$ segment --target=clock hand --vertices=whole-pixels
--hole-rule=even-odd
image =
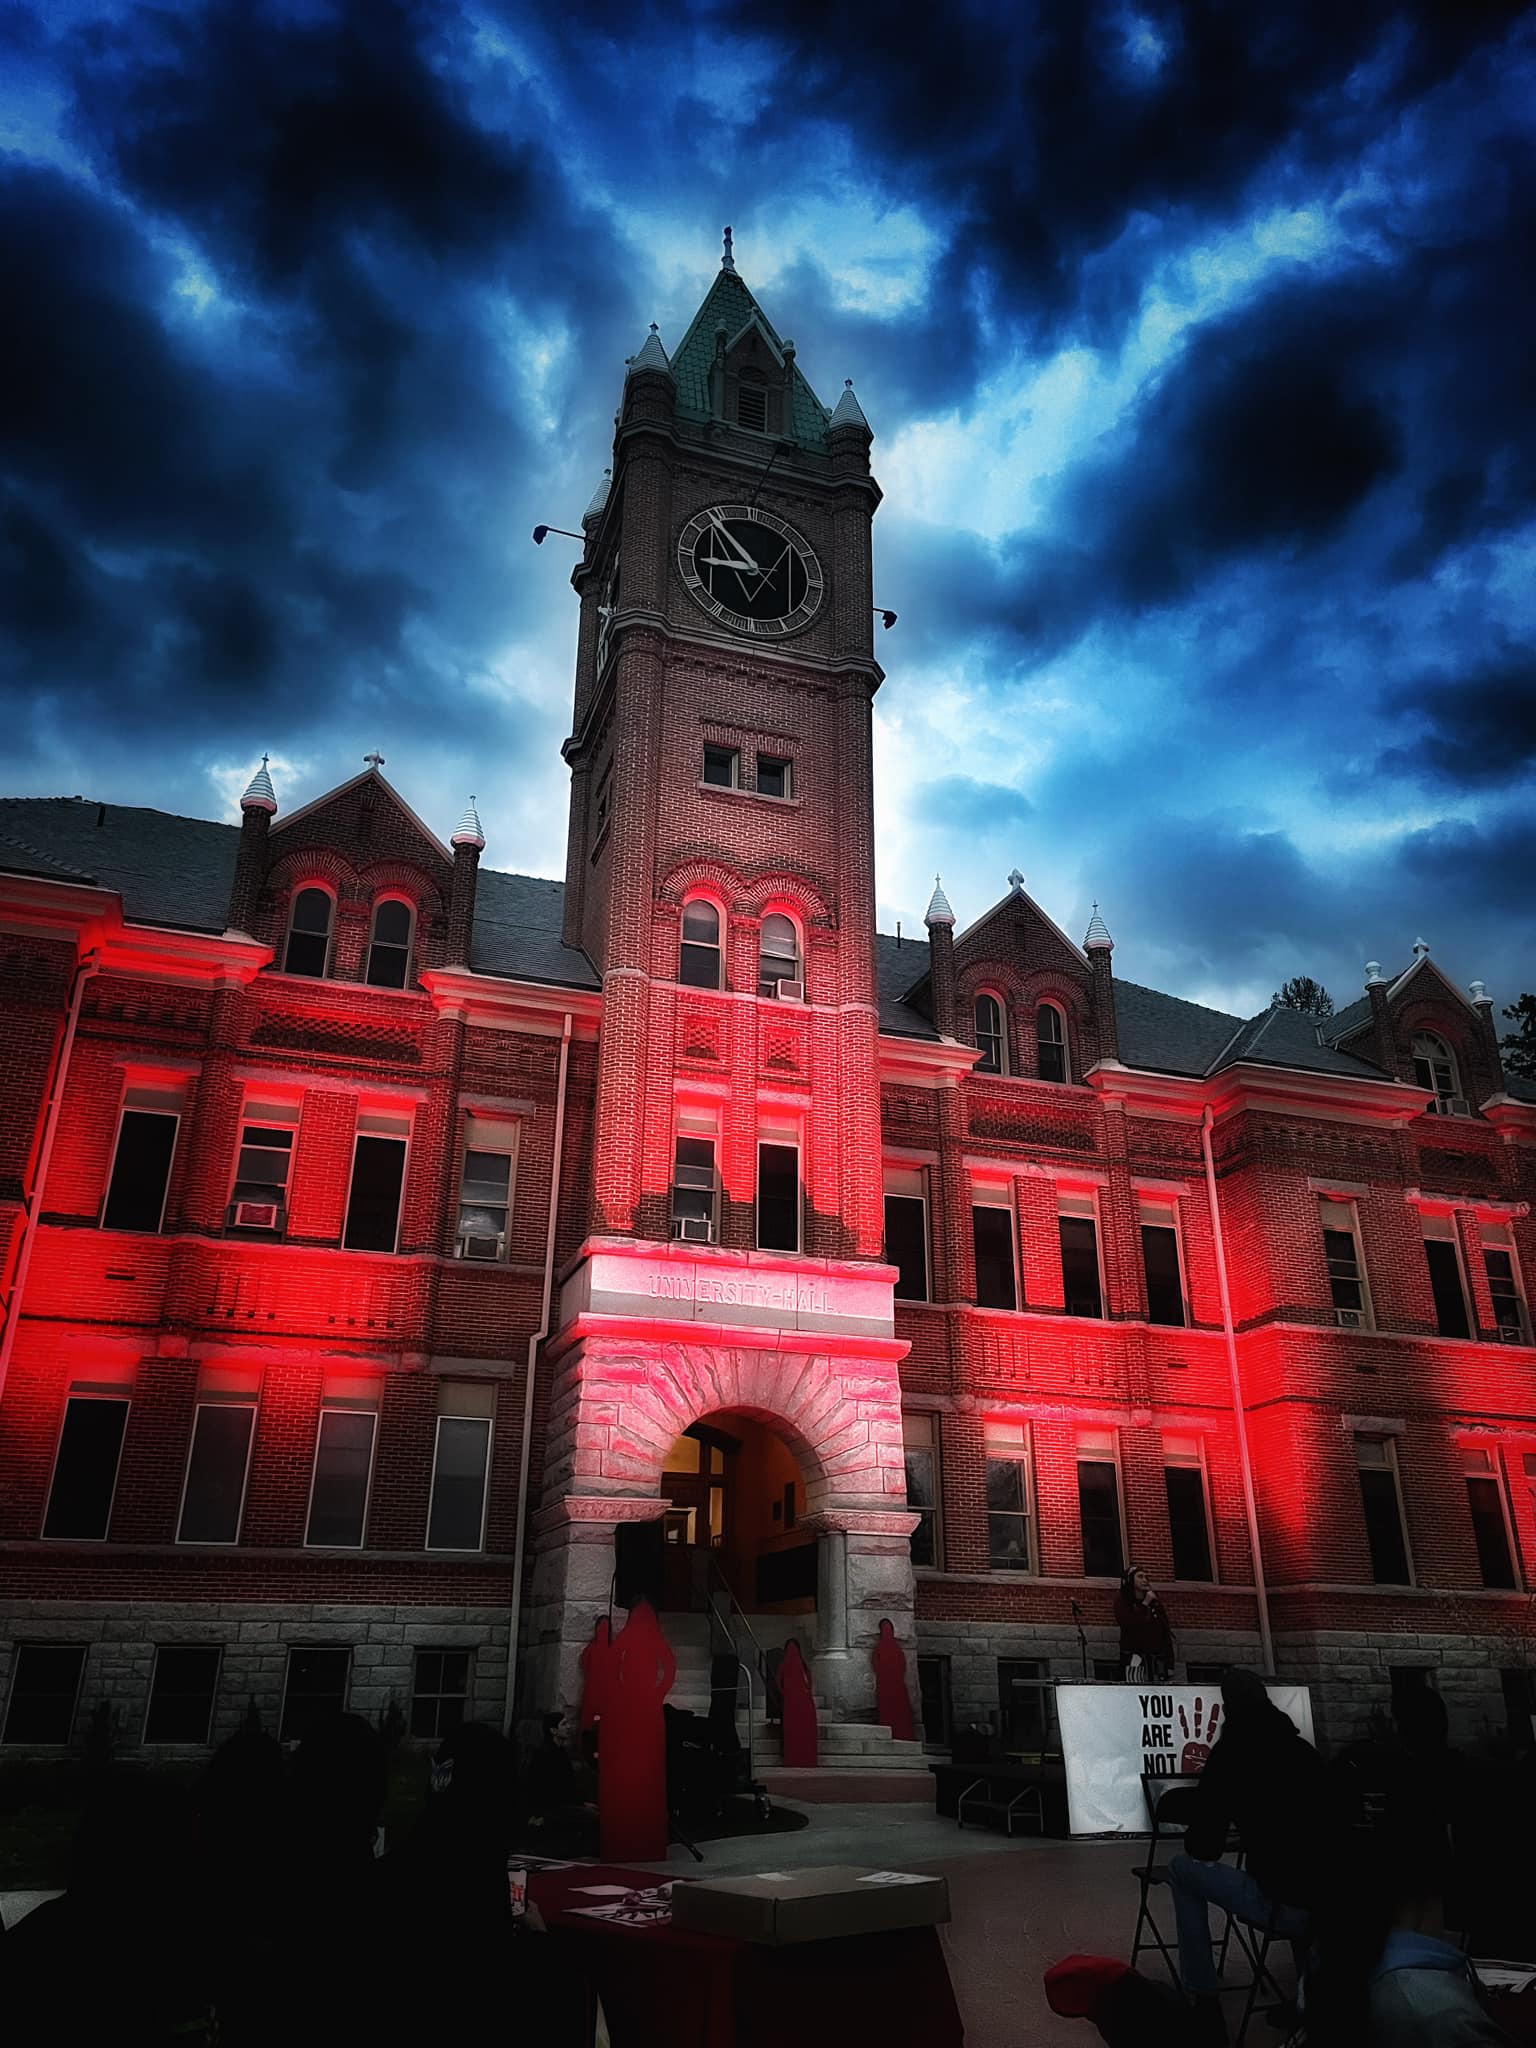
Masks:
[[[711,510],[707,516],[716,533],[729,549],[733,549],[740,560],[728,566],[750,569],[754,573],[758,573],[758,566],[742,545],[728,530],[719,514]]]

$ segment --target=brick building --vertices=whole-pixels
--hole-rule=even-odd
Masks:
[[[995,1711],[1021,1744],[1041,1729],[1050,1679],[1115,1667],[1111,1596],[1132,1556],[1163,1586],[1185,1664],[1265,1663],[1313,1685],[1321,1730],[1336,1740],[1428,1670],[1469,1737],[1526,1713],[1536,1542],[1536,1363],[1528,1305],[1536,1093],[1503,1077],[1489,998],[1451,983],[1423,947],[1326,1022],[1280,1008],[1241,1020],[1118,980],[1098,914],[1079,947],[1012,877],[1008,894],[963,930],[936,889],[922,944],[874,932],[872,436],[850,386],[829,412],[733,266],[723,267],[673,356],[654,331],[627,368],[611,471],[584,517],[564,885],[485,869],[474,803],[445,844],[370,761],[356,778],[287,816],[262,765],[234,827],[68,798],[0,802],[0,1284],[0,1703],[13,1749],[75,1740],[105,1702],[130,1747],[206,1743],[255,1711],[289,1735],[322,1706],[401,1712],[417,1735],[575,1697],[578,1657],[640,1523],[664,1538],[624,1568],[656,1579],[675,1637],[703,1654],[701,1606],[730,1586],[741,1638],[803,1637],[829,1724],[848,1732],[872,1715],[869,1645],[887,1615],[908,1647],[929,1733]]]

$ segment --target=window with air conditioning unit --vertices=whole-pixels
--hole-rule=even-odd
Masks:
[[[713,1242],[716,1234],[717,1192],[717,1124],[712,1111],[688,1111],[680,1115],[675,1137],[674,1164],[671,1195],[671,1224],[673,1236],[681,1241],[702,1244]]]
[[[763,919],[760,937],[759,975],[759,995],[785,1001],[804,1002],[805,993],[798,932],[792,920],[786,915],[774,912]]]
[[[1358,1215],[1353,1201],[1324,1198],[1318,1203],[1335,1325],[1347,1329],[1371,1329],[1372,1323],[1370,1298],[1360,1247]]]
[[[286,1225],[299,1115],[299,1104],[250,1100],[245,1105],[233,1185],[227,1211],[227,1224],[230,1229],[275,1235],[282,1233]]]
[[[470,1117],[467,1124],[461,1177],[456,1249],[459,1259],[494,1264],[506,1260],[516,1152],[517,1125]]]

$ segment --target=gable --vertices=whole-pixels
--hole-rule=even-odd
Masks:
[[[450,851],[381,775],[369,770],[273,823],[269,843],[273,862],[300,850],[319,848],[335,852],[359,869],[381,859],[400,860],[420,868],[443,887],[451,877],[453,861]]]

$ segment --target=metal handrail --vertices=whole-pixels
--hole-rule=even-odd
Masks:
[[[721,1616],[710,1593],[705,1591],[711,1634],[718,1625],[724,1635],[729,1651],[735,1656],[736,1668],[747,1679],[747,1758],[749,1779],[755,1775],[755,1705],[752,1669],[742,1657],[731,1629]],[[716,1560],[709,1556],[710,1577],[718,1582],[728,1601],[727,1615],[739,1620],[756,1654],[758,1683],[761,1687],[765,1723],[767,1710],[767,1667],[765,1653],[745,1612]]]
[[[740,1622],[753,1646],[757,1659],[759,1675],[766,1691],[767,1666],[765,1653],[746,1614],[724,1574],[712,1555],[709,1560],[711,1577],[717,1580],[729,1603],[729,1609]],[[718,1620],[718,1613],[710,1599],[709,1610],[712,1620]],[[733,1639],[730,1647],[736,1648]]]

